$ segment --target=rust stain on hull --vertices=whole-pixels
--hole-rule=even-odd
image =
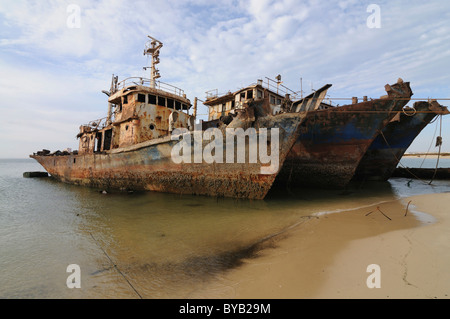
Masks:
[[[255,84],[220,97],[216,94],[208,95],[204,105],[209,106],[209,119],[196,128],[195,116],[188,114],[192,105],[182,89],[155,80],[161,76],[156,68],[162,43],[150,36],[143,54],[151,56],[151,78],[129,78],[119,82],[117,77],[113,76],[109,92],[103,91],[108,97],[108,117],[81,126],[77,136],[79,140],[79,151],[51,154],[46,151],[29,156],[35,159],[55,178],[63,182],[105,189],[132,190],[147,190],[180,194],[191,194],[252,199],[263,199],[273,185],[287,184],[296,186],[343,187],[351,180],[359,163],[378,134],[408,102],[412,94],[409,84],[400,79],[395,85],[385,85],[387,95],[378,99],[339,107],[324,106],[322,102],[331,83],[296,102],[291,101],[291,95],[296,93],[284,87],[279,75],[276,82],[267,78],[267,87],[261,79]],[[204,160],[187,162],[173,161],[172,150],[179,140],[171,140],[182,128],[192,143],[187,157],[196,158],[194,143],[202,143],[202,151],[211,141],[195,141],[197,132],[202,134],[209,128],[214,128],[223,133],[228,129],[252,130],[262,135],[266,129],[279,129],[277,168],[268,170],[267,159],[261,160],[261,146],[270,149],[274,141],[266,139],[258,147],[258,161],[228,162],[226,133],[222,135],[223,161],[212,162]],[[244,136],[246,154],[247,158],[252,140]],[[197,97],[194,101],[194,115],[197,108]]]
[[[436,116],[448,114],[447,108],[440,105],[435,101],[430,102],[422,101],[414,102],[413,108],[405,111],[398,114],[398,119],[394,119],[387,125],[381,131],[372,143],[359,164],[353,179],[361,181],[366,180],[385,181],[389,179],[394,172],[400,160],[408,148],[419,134]]]
[[[360,161],[380,130],[407,104],[412,94],[409,83],[399,80],[395,85],[386,85],[387,96],[378,99],[345,106],[309,111],[305,119],[300,126],[300,132],[296,142],[287,157],[282,169],[275,182],[276,186],[285,186],[333,188],[341,188],[346,186],[352,178]]]
[[[103,153],[58,156],[30,155],[44,167],[51,176],[63,182],[103,189],[132,190],[147,190],[180,194],[189,194],[252,199],[263,199],[271,187],[279,170],[271,174],[261,174],[261,168],[267,165],[259,161],[255,163],[195,163],[174,163],[171,158],[172,147],[178,142],[166,137],[155,143],[148,143],[142,146],[136,145],[129,149],[117,149]],[[281,167],[287,154],[296,140],[299,125],[303,119],[296,114],[281,114],[276,116],[261,119],[255,123],[281,128],[279,158]]]
[[[253,199],[263,199],[271,187],[287,155],[297,138],[299,125],[305,117],[294,113],[278,112],[276,113],[254,113],[270,105],[269,100],[282,97],[259,86],[252,86],[239,94],[239,100],[228,101],[228,108],[221,104],[221,115],[227,111],[227,120],[211,119],[201,128],[195,128],[195,116],[189,114],[191,103],[182,90],[171,85],[157,81],[160,76],[156,66],[159,62],[159,52],[162,47],[162,43],[149,35],[150,40],[146,43],[144,54],[151,57],[151,79],[139,78],[128,78],[120,82],[113,74],[110,91],[103,91],[108,97],[108,113],[106,118],[90,122],[81,126],[77,136],[80,140],[78,151],[49,154],[48,150],[29,156],[35,159],[55,178],[63,182],[106,189],[133,190],[147,190],[180,194],[192,194]],[[278,151],[277,165],[268,167],[266,158],[261,159],[261,150],[257,159],[250,159],[249,148],[255,149],[254,140],[243,136],[245,155],[248,161],[228,161],[228,144],[227,134],[223,134],[228,128],[245,130],[249,128],[261,147],[261,140],[270,151]],[[213,127],[222,132],[223,144],[214,147],[215,156],[220,147],[225,160],[196,160],[199,152],[194,145],[201,145],[200,156],[211,141],[196,138],[199,132],[202,136],[208,127]],[[191,143],[185,155],[195,161],[185,160],[183,147],[183,160],[173,160],[172,152],[178,141],[171,137],[182,138],[184,145]],[[278,141],[269,140],[264,134],[266,129],[279,129]],[[238,153],[239,145],[232,145],[234,154]],[[197,97],[194,101],[194,114],[196,114]],[[179,134],[181,130],[186,133]]]

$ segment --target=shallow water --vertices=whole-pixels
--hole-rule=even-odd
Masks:
[[[415,157],[409,156],[405,156],[401,158],[399,165],[401,167],[427,168],[432,168],[441,167],[446,168],[450,167],[450,159],[448,156],[444,157],[442,156],[438,158],[437,156],[425,156]]]
[[[333,191],[284,189],[271,192],[264,201],[253,201],[155,193],[116,193],[102,194],[99,190],[59,183],[49,178],[22,178],[24,171],[43,171],[42,167],[31,159],[0,161],[0,298],[187,298],[229,269],[240,266],[244,258],[257,258],[259,251],[270,245],[269,239],[289,228],[307,221],[313,214],[341,211],[416,194],[450,191],[450,181],[434,181],[432,185],[405,179],[392,179],[388,183],[356,184],[346,190]],[[66,268],[71,264],[79,264],[81,272],[81,289],[68,289],[66,282],[69,275]]]

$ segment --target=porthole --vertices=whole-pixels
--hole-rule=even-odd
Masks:
[[[150,130],[154,130],[155,129],[155,125],[154,124],[150,124],[149,126]]]

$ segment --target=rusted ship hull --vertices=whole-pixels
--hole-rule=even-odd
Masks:
[[[81,155],[47,156],[30,155],[44,167],[51,176],[63,182],[109,190],[145,190],[181,194],[189,194],[252,199],[263,199],[271,187],[278,173],[279,169],[270,174],[261,174],[261,167],[268,167],[259,160],[255,163],[217,163],[208,163],[204,160],[200,163],[175,163],[172,159],[171,152],[177,141],[168,136],[135,145],[125,148],[121,148],[99,153]],[[296,140],[299,124],[303,119],[293,114],[280,114],[269,120],[271,127],[279,127],[279,167],[282,167],[285,157]],[[194,139],[192,139],[192,153],[194,150]],[[203,147],[210,142],[203,141]],[[247,151],[249,146],[247,141],[246,147]],[[190,156],[194,159],[194,152]]]
[[[408,148],[420,133],[434,118],[440,114],[448,114],[447,108],[441,106],[436,102],[427,102],[422,101],[414,103],[415,114],[400,113],[400,118],[397,120],[392,120],[381,132],[376,138],[371,145],[361,161],[355,173],[354,180],[387,181],[394,172],[400,160]]]
[[[352,178],[360,161],[373,141],[378,136],[378,131],[388,124],[395,114],[407,104],[412,94],[409,84],[401,82],[387,87],[388,96],[378,99],[344,106],[312,111],[308,112],[305,121],[301,124],[299,137],[287,157],[281,171],[276,180],[276,186],[316,187],[327,188],[341,188],[346,186]]]

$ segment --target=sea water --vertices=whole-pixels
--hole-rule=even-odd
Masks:
[[[450,191],[450,181],[434,181],[431,186],[420,181],[397,178],[385,183],[369,183],[344,190],[310,190],[284,189],[272,190],[265,200],[242,200],[148,192],[130,193],[116,192],[104,194],[101,190],[61,183],[49,178],[24,178],[22,174],[27,171],[43,171],[42,167],[32,159],[0,159],[0,298],[188,298],[229,270],[240,266],[245,258],[256,258],[268,239],[283,233],[286,229],[301,225],[317,214],[355,208],[418,194]],[[71,288],[72,265],[78,265],[80,288]]]
[[[423,155],[419,157],[413,156],[406,156],[402,157],[398,166],[400,167],[421,168],[437,168],[435,167],[450,168],[450,158],[447,156],[443,157],[439,157],[437,155],[433,156],[425,156]]]

